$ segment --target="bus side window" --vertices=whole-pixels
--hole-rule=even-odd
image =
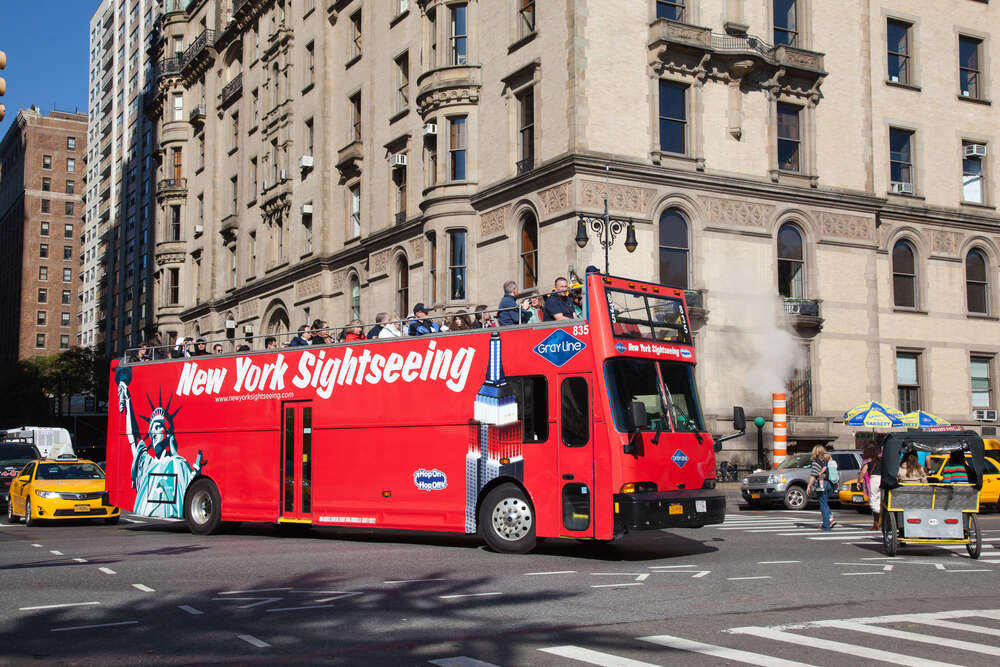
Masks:
[[[522,442],[545,442],[548,438],[549,421],[548,410],[547,383],[545,376],[519,376],[506,378],[517,398],[518,418],[522,424]]]
[[[569,377],[562,381],[561,388],[561,427],[563,443],[568,446],[583,446],[589,442],[589,401],[587,381],[581,377]]]

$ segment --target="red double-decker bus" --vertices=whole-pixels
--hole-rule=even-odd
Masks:
[[[260,522],[478,533],[498,552],[527,552],[544,536],[610,540],[631,531],[721,523],[726,499],[715,488],[715,443],[722,441],[706,432],[695,381],[695,354],[682,290],[590,273],[586,283],[586,316],[580,319],[392,339],[133,363],[123,361],[112,367],[107,464],[110,501],[141,516],[185,519],[193,533],[213,533],[228,521]],[[742,409],[734,408],[735,427],[743,432]]]

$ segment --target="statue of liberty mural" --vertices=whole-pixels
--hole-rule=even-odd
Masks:
[[[116,369],[119,403],[119,411],[126,414],[126,431],[133,454],[131,473],[132,486],[136,489],[134,514],[159,518],[183,518],[184,493],[189,483],[200,471],[205,462],[199,449],[194,466],[178,453],[174,432],[174,418],[181,408],[170,411],[171,398],[164,407],[161,393],[155,406],[147,394],[151,412],[148,417],[139,415],[149,426],[147,434],[143,436],[140,431],[128,386],[132,378],[131,368],[125,367]]]

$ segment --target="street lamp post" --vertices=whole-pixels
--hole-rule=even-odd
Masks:
[[[589,238],[587,230],[588,225],[600,241],[604,249],[605,261],[605,275],[609,274],[609,250],[617,236],[624,230],[626,231],[625,248],[630,253],[634,252],[637,247],[634,224],[632,218],[618,218],[609,216],[608,191],[607,181],[609,168],[606,164],[606,190],[604,198],[604,214],[600,217],[578,214],[578,222],[575,240],[579,248],[583,249],[587,245]]]

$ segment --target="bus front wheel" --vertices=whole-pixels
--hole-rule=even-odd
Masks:
[[[221,499],[217,487],[211,480],[202,479],[194,482],[188,488],[185,498],[185,517],[190,531],[194,534],[206,535],[218,532],[222,524],[221,519]]]
[[[479,524],[482,535],[489,547],[498,552],[523,554],[532,551],[537,543],[535,532],[536,523],[533,508],[522,490],[513,484],[503,484],[490,491],[480,507]]]

